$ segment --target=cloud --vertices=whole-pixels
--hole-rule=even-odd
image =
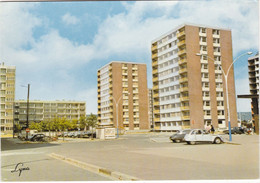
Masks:
[[[212,26],[226,27],[232,30],[234,56],[241,51],[253,48],[258,50],[258,4],[254,1],[202,1],[198,2],[188,1],[174,1],[148,2],[143,1],[134,3],[122,2],[126,11],[112,15],[108,15],[106,19],[100,20],[93,41],[88,44],[81,44],[72,41],[67,37],[63,37],[58,30],[46,24],[47,15],[36,15],[33,13],[41,3],[2,3],[0,10],[0,38],[1,44],[0,55],[1,61],[5,61],[10,65],[16,65],[19,70],[17,70],[17,76],[22,77],[17,81],[22,82],[32,81],[40,97],[44,95],[58,97],[70,98],[74,96],[79,100],[82,96],[82,100],[88,99],[87,104],[88,111],[97,111],[96,100],[96,84],[88,87],[92,89],[87,90],[80,86],[73,85],[70,83],[78,83],[77,68],[88,65],[86,72],[90,68],[91,64],[97,62],[103,63],[108,62],[107,58],[111,58],[116,57],[125,60],[125,58],[135,59],[135,61],[144,62],[150,66],[151,62],[150,53],[150,45],[152,40],[181,24],[187,22]],[[75,25],[81,23],[79,18],[72,15],[68,12],[60,19],[67,25]],[[48,27],[48,31],[43,35],[36,38],[33,31],[41,27]],[[237,92],[246,87],[240,83],[237,85]],[[151,87],[151,73],[148,73],[149,82]],[[41,80],[42,85],[37,84],[37,80]],[[48,83],[52,83],[50,88],[46,88]],[[65,89],[68,84],[71,89]],[[245,80],[247,77],[245,74],[244,78],[239,78]],[[82,31],[82,35],[87,33]],[[18,96],[22,96],[18,92]]]
[[[92,87],[94,88],[89,88],[84,90],[78,91],[75,97],[79,99],[80,99],[84,98],[86,102],[86,113],[89,114],[91,113],[96,114],[97,112],[97,87]]]
[[[77,17],[70,14],[71,13],[66,13],[66,14],[62,16],[62,22],[63,22],[67,25],[75,25],[79,23],[80,21]]]
[[[20,3],[18,4],[13,2],[11,6],[9,3],[1,3],[0,10],[0,29],[1,51],[0,49],[1,56],[6,53],[4,53],[4,52],[11,48],[14,49],[18,49],[18,50],[29,44],[31,44],[34,42],[33,33],[33,29],[37,27],[42,25],[42,20],[28,12],[30,11],[30,10],[35,8],[40,4],[36,3],[28,3],[30,4]]]

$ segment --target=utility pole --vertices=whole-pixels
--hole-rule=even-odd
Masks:
[[[29,96],[30,88],[30,84],[28,84],[28,88],[27,99],[27,115],[26,128],[29,128]],[[28,140],[28,133],[26,130],[26,140]]]

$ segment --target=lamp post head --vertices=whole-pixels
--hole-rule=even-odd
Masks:
[[[196,53],[196,56],[201,56],[203,54],[199,53]]]
[[[253,54],[253,52],[247,52],[248,56],[249,55]]]

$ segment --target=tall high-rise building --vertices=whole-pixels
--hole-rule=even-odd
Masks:
[[[146,65],[137,63],[125,62],[117,62],[113,61],[99,69],[97,74],[98,78],[98,122],[100,127],[119,127],[119,130],[145,130],[149,129],[148,102],[147,74]]]
[[[0,86],[1,108],[1,113],[0,117],[1,123],[1,133],[6,134],[12,134],[13,130],[13,105],[15,97],[15,83],[16,67],[14,66],[7,66],[3,64],[5,63],[1,63],[0,66],[0,76],[1,74],[0,82]]]
[[[251,105],[252,119],[256,126],[259,128],[259,53],[258,53],[253,57],[248,58],[248,64],[249,80],[250,94],[256,96],[251,98]]]
[[[29,112],[28,114],[29,124],[32,122],[39,122],[50,119],[58,118],[62,118],[64,117],[69,120],[78,120],[82,116],[86,116],[86,104],[85,102],[75,101],[46,101],[34,100],[30,100],[29,103]],[[14,124],[20,124],[22,128],[26,128],[27,116],[27,100],[17,100],[15,101],[14,110]]]
[[[216,128],[225,128],[228,126],[227,107],[225,92],[225,82],[220,66],[226,71],[233,61],[232,54],[232,44],[231,31],[228,29],[223,29],[215,27],[207,27],[199,25],[184,24],[164,34],[158,38],[152,41],[151,47],[152,57],[152,61],[154,112],[155,129],[158,131],[168,131],[186,128],[202,128],[206,125],[212,124]],[[233,66],[229,72],[228,81],[229,105],[231,117],[231,126],[237,126],[237,116],[236,107],[235,88]]]

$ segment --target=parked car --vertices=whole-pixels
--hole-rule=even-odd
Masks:
[[[88,137],[91,137],[92,136],[92,132],[91,131],[87,131],[87,133],[86,133]],[[93,138],[96,138],[96,132],[93,132]]]
[[[40,141],[45,141],[46,136],[43,134],[35,134],[30,137],[29,138],[30,141],[35,141],[33,142]]]
[[[74,132],[72,136],[73,138],[77,138],[81,137],[82,132],[81,131],[78,131]]]
[[[86,131],[82,131],[80,135],[81,138],[89,138],[91,136],[91,132]]]
[[[245,133],[244,129],[240,127],[233,127],[235,128],[231,128],[231,134],[241,134]],[[228,134],[229,134],[229,130],[224,130],[223,133]]]
[[[74,137],[74,132],[69,132],[67,136],[70,137]]]
[[[180,130],[175,134],[171,136],[170,135],[170,140],[172,140],[174,142],[178,143],[182,141],[184,141],[184,136],[190,132],[192,130],[188,129],[186,130]]]
[[[219,144],[223,142],[224,142],[224,140],[220,135],[216,135],[207,133],[205,133],[205,131],[201,129],[194,129],[189,132],[191,133],[186,134],[184,138],[184,139],[187,143],[188,144],[196,144],[196,142],[210,142],[214,143]]]

